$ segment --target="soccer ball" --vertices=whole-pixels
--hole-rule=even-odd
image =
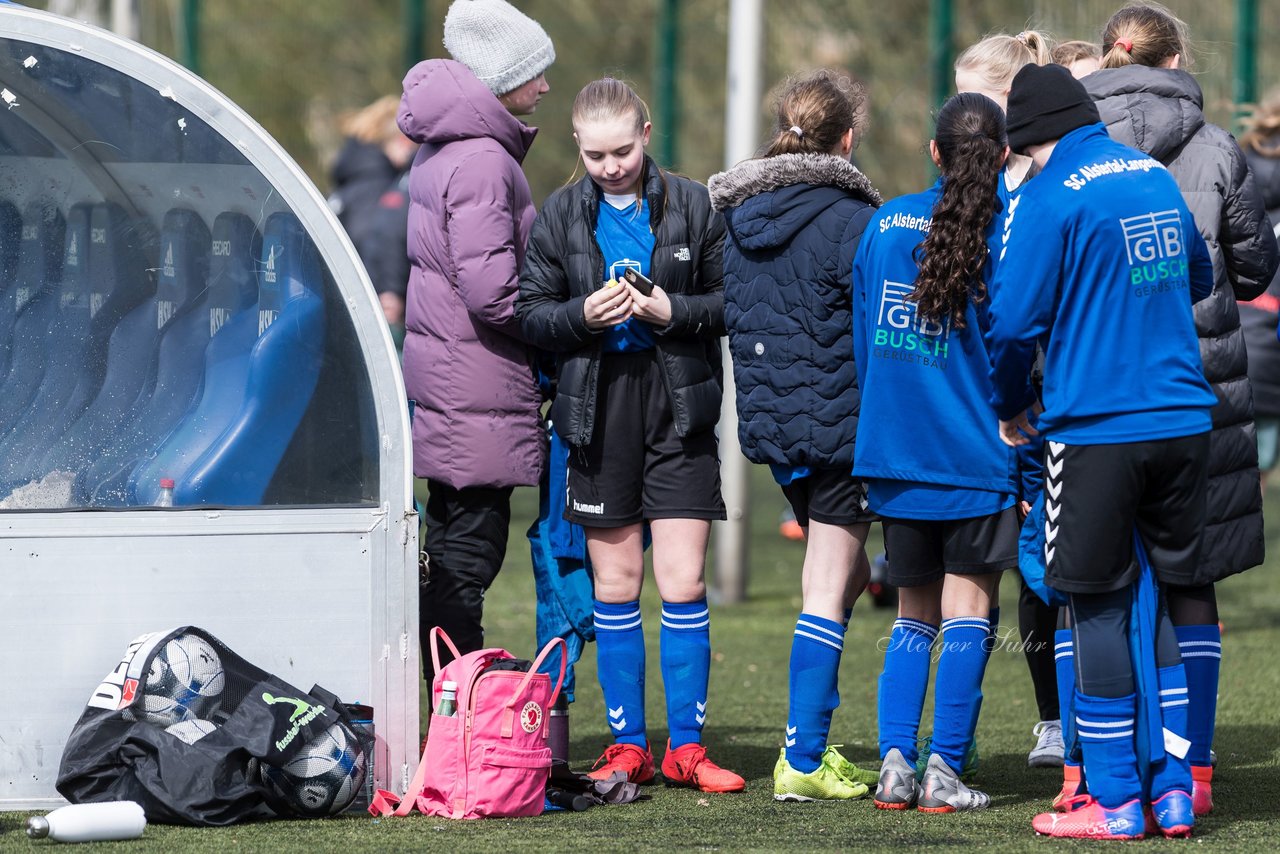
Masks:
[[[297,813],[311,818],[340,813],[354,801],[364,782],[366,771],[366,757],[353,735],[341,724],[334,724],[302,747],[290,760],[281,767],[261,765],[261,775],[267,787]]]
[[[165,731],[173,735],[188,744],[193,744],[216,729],[216,725],[210,721],[202,719],[190,719],[166,727]]]
[[[158,726],[167,727],[180,722],[210,717],[225,686],[225,676],[220,659],[215,649],[201,637],[192,633],[184,633],[170,640],[152,659],[143,692],[140,714],[144,719]]]

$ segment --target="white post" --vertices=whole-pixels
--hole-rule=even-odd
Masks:
[[[111,0],[111,29],[118,35],[137,42],[140,37],[140,12],[137,0]]]
[[[728,520],[715,526],[715,588],[720,602],[737,602],[745,598],[748,572],[748,554],[747,550],[749,497],[747,463],[740,450],[732,368],[726,344],[723,353],[725,385],[719,432],[722,486]],[[731,0],[729,14],[727,88],[725,132],[725,168],[753,155],[759,143],[759,122],[762,81],[763,0]]]

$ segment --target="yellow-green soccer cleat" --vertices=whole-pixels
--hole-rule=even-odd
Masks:
[[[875,771],[862,769],[858,766],[844,757],[837,749],[844,745],[829,745],[824,752],[821,759],[822,762],[851,783],[859,783],[868,787],[875,786],[879,779],[879,767]]]
[[[868,787],[861,783],[852,783],[833,770],[829,765],[822,763],[812,772],[807,774],[799,772],[788,764],[783,756],[775,768],[774,785],[774,800],[781,801],[803,802],[819,800],[850,800],[864,797],[868,792]]]

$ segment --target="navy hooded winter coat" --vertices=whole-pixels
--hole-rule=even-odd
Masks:
[[[787,154],[745,161],[709,179],[713,207],[725,213],[727,232],[724,251],[724,304],[735,383],[741,447],[745,457],[756,463],[851,470],[860,403],[852,347],[851,304],[851,265],[865,226],[883,199],[866,177],[845,159],[825,154]]]

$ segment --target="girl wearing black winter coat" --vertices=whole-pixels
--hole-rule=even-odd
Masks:
[[[803,602],[792,640],[786,745],[773,773],[776,800],[850,799],[865,796],[876,773],[860,771],[827,743],[832,713],[838,703],[837,674],[850,609],[869,578],[864,543],[873,514],[866,509],[865,485],[851,475],[860,399],[852,353],[851,282],[853,261],[862,233],[882,197],[849,159],[865,105],[863,92],[844,75],[824,70],[785,85],[777,101],[775,134],[765,154],[710,178],[713,205],[725,212],[728,235],[724,247],[725,309],[736,388],[742,451],[753,462],[770,465],[807,538],[802,577]]]
[[[1200,86],[1183,68],[1189,61],[1187,26],[1161,5],[1145,2],[1116,11],[1103,30],[1103,68],[1081,80],[1094,100],[1112,138],[1146,152],[1165,165],[1181,190],[1213,259],[1215,284],[1212,296],[1195,304],[1194,314],[1205,374],[1219,400],[1212,412],[1207,515],[1199,572],[1195,585],[1168,588],[1168,609],[1176,630],[1188,678],[1193,804],[1197,817],[1212,811],[1211,754],[1221,650],[1214,582],[1262,563],[1264,552],[1262,511],[1252,395],[1246,371],[1247,358],[1236,300],[1252,300],[1264,292],[1277,267],[1277,244],[1261,198],[1241,150],[1228,132],[1204,120]]]
[[[721,271],[723,219],[711,209],[705,186],[661,170],[644,152],[651,128],[643,102],[624,82],[606,78],[587,85],[576,97],[571,118],[587,176],[553,194],[536,219],[528,246],[515,313],[529,342],[557,355],[557,389],[550,413],[554,428],[570,447],[565,519],[583,525],[594,576],[594,613],[599,677],[615,742],[607,748],[591,775],[604,780],[617,773],[638,784],[656,775],[646,730],[644,702],[645,651],[639,601],[644,572],[644,523],[652,533],[654,576],[662,598],[661,662],[670,738],[661,768],[667,783],[718,792],[742,790],[743,778],[709,760],[700,739],[707,712],[710,638],[703,568],[712,519],[724,519],[715,431],[721,404],[718,338],[724,331]]]

